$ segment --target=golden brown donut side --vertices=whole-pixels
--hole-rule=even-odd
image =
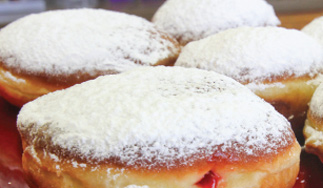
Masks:
[[[308,104],[311,99],[314,92],[318,85],[308,83],[314,79],[309,77],[305,76],[303,77],[295,78],[279,79],[272,81],[264,81],[263,84],[268,85],[281,82],[282,86],[276,86],[274,85],[264,89],[259,89],[254,91],[257,95],[274,106],[276,110],[285,116],[290,122],[298,140],[301,144],[304,142],[303,133],[303,129],[307,111],[308,109]]]
[[[202,161],[198,161],[191,166],[179,167],[172,169],[163,168],[158,170],[154,169],[142,169],[127,167],[122,167],[110,164],[88,164],[83,161],[71,160],[59,157],[52,157],[43,148],[35,148],[27,143],[22,137],[24,150],[22,164],[28,184],[32,187],[37,187],[41,188],[50,185],[54,188],[57,187],[112,187],[110,188],[123,187],[134,184],[137,185],[147,185],[151,188],[160,188],[164,187],[173,188],[186,188],[190,187],[195,188],[199,188],[196,183],[200,181],[204,175],[211,171],[220,177],[217,183],[217,188],[242,187],[255,187],[268,188],[273,187],[290,188],[294,185],[299,169],[299,165],[300,147],[296,140],[287,147],[282,149],[278,155],[262,156],[253,161],[243,162],[226,162],[221,160],[212,162]]]
[[[307,115],[307,119],[305,123],[304,131],[303,131],[305,139],[305,148],[306,152],[308,152],[317,155],[320,159],[323,164],[323,138],[317,136],[323,135],[323,122],[322,118],[318,117],[313,114],[311,110],[309,110]]]
[[[43,80],[39,78],[21,75],[11,72],[4,68],[0,67],[0,95],[9,102],[19,107],[23,106],[26,103],[35,99],[40,96],[56,90],[62,89],[68,87],[68,85],[63,85],[47,83],[43,81]],[[10,75],[9,77],[5,75]]]

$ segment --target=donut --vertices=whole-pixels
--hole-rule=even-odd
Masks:
[[[180,55],[175,63],[175,66],[192,67],[213,71],[226,75],[245,85],[259,96],[271,104],[291,122],[297,138],[302,144],[304,140],[302,132],[309,102],[315,89],[320,81],[322,77],[320,76],[323,71],[323,55],[321,46],[315,40],[303,33],[297,30],[274,27],[242,27],[227,30],[198,41],[192,42],[183,48]]]
[[[104,76],[61,90],[50,93],[24,105],[18,115],[17,125],[22,139],[23,151],[22,164],[27,181],[31,187],[111,187],[115,188],[133,186],[156,188],[167,187],[172,188],[243,187],[293,187],[299,170],[300,147],[287,119],[277,112],[273,107],[244,86],[230,78],[210,71],[177,67],[147,67],[138,68],[114,75]]]
[[[185,0],[187,1],[179,0],[167,0],[157,10],[153,16],[152,21],[154,23],[162,30],[169,33],[179,41],[181,45],[185,46],[189,42],[198,40],[214,34],[227,29],[245,26],[276,26],[281,23],[275,14],[273,7],[264,0],[225,0],[227,1],[219,0]]]
[[[308,24],[307,25],[303,27],[301,31],[309,35],[317,40],[322,46],[323,44],[323,16],[316,18]]]
[[[0,31],[0,94],[11,103],[15,105],[20,106],[44,94],[69,87],[75,84],[90,80],[102,75],[116,74],[132,68],[143,66],[170,65],[174,63],[179,53],[180,47],[176,40],[167,34],[158,30],[151,22],[139,17],[107,10],[95,9],[75,9],[71,10],[58,10],[29,15],[8,25]]]
[[[319,158],[323,164],[323,119],[322,121],[323,113],[323,99],[322,95],[323,91],[323,84],[320,84],[316,90],[315,91],[309,105],[309,109],[307,114],[307,118],[305,122],[304,132],[305,140],[305,151],[315,154],[320,157]]]

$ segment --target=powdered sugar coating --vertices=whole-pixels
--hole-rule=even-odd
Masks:
[[[304,27],[301,31],[309,35],[319,41],[319,42],[323,47],[323,16],[322,16],[315,19]]]
[[[254,92],[259,91],[263,91],[269,88],[283,88],[286,86],[283,83],[279,82],[275,83],[277,82],[271,84],[267,84],[257,83],[251,82],[251,83],[244,85],[252,91]]]
[[[322,48],[317,41],[303,33],[296,30],[277,27],[239,27],[241,28],[230,29],[198,41],[192,42],[185,46],[175,64],[176,66],[195,67],[202,69],[211,70],[228,76],[242,83],[259,82],[282,76],[293,76],[298,77],[306,75],[313,77],[323,71],[323,57]]]
[[[272,6],[263,0],[217,0],[171,0],[167,0],[156,12],[152,20],[159,28],[169,33],[180,41],[180,43],[185,44],[190,41],[198,40],[227,29],[243,26],[275,26],[281,23],[276,16]]]
[[[316,128],[314,128],[310,126],[305,126],[304,129],[309,136],[306,138],[305,143],[305,144],[310,143],[316,147],[318,147],[318,148],[323,145],[323,131],[321,131]]]
[[[320,84],[315,91],[310,102],[309,107],[310,110],[312,114],[318,117],[323,117],[323,84]]]
[[[102,72],[111,70],[119,72],[143,65],[152,65],[160,61],[177,54],[178,50],[173,43],[166,39],[166,35],[159,32],[153,24],[144,19],[139,17],[106,10],[94,9],[75,9],[73,10],[59,10],[30,15],[16,21],[7,26],[0,31],[0,52],[1,62],[7,67],[25,71],[31,74],[45,73],[51,75],[67,75],[82,72],[86,72],[91,75],[98,71]]]
[[[280,149],[286,147],[293,142],[294,137],[287,120],[270,105],[255,95],[251,91],[232,79],[216,73],[202,70],[177,67],[144,67],[116,75],[106,76],[74,86],[65,90],[51,93],[25,105],[19,113],[17,122],[19,130],[24,138],[28,138],[27,143],[37,147],[41,145],[46,149],[53,147],[63,148],[61,151],[55,150],[56,154],[63,155],[65,149],[79,158],[91,161],[102,161],[116,158],[122,166],[135,166],[143,168],[152,168],[162,165],[167,168],[171,168],[177,165],[183,166],[192,164],[196,158],[209,161],[211,156],[223,157],[224,152],[230,152],[227,161],[240,161],[242,156],[249,158],[274,154]]]

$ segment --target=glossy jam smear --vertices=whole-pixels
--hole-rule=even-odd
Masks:
[[[197,183],[195,184],[198,186],[202,188],[216,188],[218,183],[218,182],[221,178],[220,176],[211,171],[210,171],[206,174],[205,174],[203,178]]]

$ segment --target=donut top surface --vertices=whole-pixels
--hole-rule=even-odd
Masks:
[[[312,98],[310,103],[309,106],[311,113],[316,116],[322,118],[323,116],[323,84],[320,84],[315,91]]]
[[[322,16],[315,19],[304,27],[302,30],[302,31],[311,36],[319,41],[322,46],[323,44],[323,16]]]
[[[108,71],[119,72],[142,65],[152,65],[175,54],[179,51],[169,39],[168,35],[158,31],[153,24],[142,18],[122,13],[98,9],[74,9],[72,10],[58,10],[29,15],[10,24],[0,31],[0,63],[7,68],[14,69],[18,72],[25,72],[36,75],[44,73],[51,75],[67,75],[81,72],[85,72],[90,75],[96,74],[97,71],[102,72]]]
[[[272,26],[280,24],[279,20],[276,16],[273,7],[264,0],[218,0],[172,0],[168,0],[159,8],[153,17],[152,21],[159,27],[169,33],[180,41],[180,43],[185,44],[190,41],[201,39],[223,30],[243,26],[265,26],[272,25]]]
[[[22,137],[27,139],[27,145],[43,149],[59,156],[75,157],[92,162],[103,162],[107,161],[122,166],[131,166],[149,169],[154,168],[173,168],[190,165],[197,160],[225,160],[230,162],[255,160],[259,157],[276,155],[280,149],[288,147],[294,140],[290,125],[284,117],[274,110],[272,106],[265,102],[239,83],[230,78],[213,72],[195,69],[189,69],[178,67],[143,67],[115,75],[105,76],[71,87],[65,90],[54,92],[39,98],[23,106],[18,116],[17,124]]]
[[[176,66],[195,67],[202,69],[211,70],[228,76],[242,83],[251,83],[261,82],[265,80],[272,81],[281,77],[293,77],[308,76],[312,77],[323,71],[323,57],[322,48],[317,41],[302,32],[295,30],[276,27],[239,27],[241,28],[230,29],[219,33],[198,41],[192,42],[185,46],[182,51],[175,64]]]

